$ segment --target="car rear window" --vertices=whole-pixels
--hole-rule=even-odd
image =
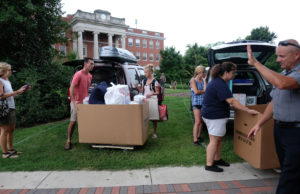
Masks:
[[[246,52],[233,52],[231,53],[217,53],[215,54],[215,58],[218,60],[223,60],[235,58],[240,58],[247,59],[248,57]],[[253,54],[256,58],[261,55],[262,52],[253,52]]]
[[[119,67],[107,67],[103,66],[97,67],[95,66],[92,72],[91,72],[93,77],[92,81],[92,85],[96,85],[101,82],[104,81],[110,86],[112,84],[110,84],[111,82],[115,84],[126,84],[125,77],[123,70]]]

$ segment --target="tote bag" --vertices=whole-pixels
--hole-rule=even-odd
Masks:
[[[157,96],[150,96],[152,97],[148,98],[147,99],[149,106],[149,120],[159,120],[159,116],[158,101]]]

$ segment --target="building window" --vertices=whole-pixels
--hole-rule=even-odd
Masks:
[[[87,45],[83,45],[83,57],[87,57]]]
[[[139,60],[140,60],[140,52],[136,52],[136,59]]]
[[[160,36],[160,33],[156,32],[155,34],[156,36]]]
[[[59,48],[60,54],[64,56],[66,55],[66,46],[62,45],[60,45]]]
[[[143,48],[147,48],[147,40],[144,39],[143,42]]]
[[[147,53],[143,53],[143,61],[147,61]]]
[[[153,54],[151,52],[149,55],[149,61],[153,61]]]
[[[150,40],[149,43],[149,48],[153,48],[153,40]]]
[[[159,41],[156,41],[156,49],[159,49],[160,48],[160,44]]]
[[[128,39],[128,44],[129,46],[133,46],[133,39],[131,38]]]
[[[156,54],[156,61],[160,61],[160,54]]]
[[[140,39],[135,39],[135,45],[136,47],[140,47],[141,43]]]

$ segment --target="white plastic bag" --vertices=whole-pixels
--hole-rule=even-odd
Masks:
[[[83,103],[84,104],[89,104],[89,96],[88,96],[84,98]]]
[[[139,104],[144,104],[146,101],[146,97],[144,95],[140,94],[134,96],[134,101],[138,103]]]
[[[112,86],[107,88],[107,91],[104,96],[105,102],[105,104],[129,104],[130,102],[130,95],[128,85],[123,85],[117,84],[119,85],[115,85],[112,83],[111,82]]]

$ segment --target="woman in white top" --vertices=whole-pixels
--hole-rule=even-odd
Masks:
[[[2,158],[14,158],[18,157],[18,153],[13,147],[13,135],[15,127],[16,120],[15,109],[14,97],[21,94],[25,91],[27,86],[22,86],[19,90],[15,91],[13,91],[11,84],[8,78],[11,76],[11,66],[8,64],[4,62],[0,62],[0,100],[2,100],[6,99],[8,103],[9,111],[8,115],[0,118],[0,129],[1,127],[0,143],[2,150]]]
[[[153,64],[148,64],[148,65],[144,67],[144,71],[146,79],[145,85],[143,81],[141,89],[140,87],[139,89],[141,93],[143,93],[146,98],[151,98],[151,96],[155,95],[159,95],[159,85],[158,81],[154,78],[153,74],[154,70],[154,68]],[[153,134],[152,138],[157,138],[157,132],[156,134],[157,124],[157,120],[152,120],[153,126]],[[153,88],[153,84],[152,83],[154,80],[154,84],[155,88]],[[135,86],[138,88],[137,83]],[[150,110],[150,107],[149,108]]]

